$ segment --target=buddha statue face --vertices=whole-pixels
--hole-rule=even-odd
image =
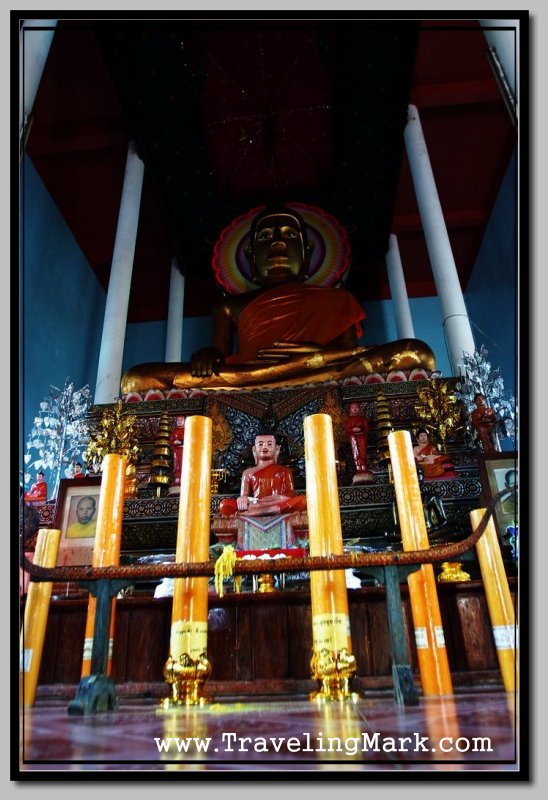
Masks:
[[[261,215],[253,225],[248,253],[255,281],[261,285],[268,286],[306,279],[306,273],[309,251],[305,237],[304,224],[300,218],[288,210]]]
[[[260,434],[256,436],[252,451],[256,463],[263,462],[269,463],[278,461],[278,459],[281,447],[277,444],[275,436],[267,434],[262,435]]]

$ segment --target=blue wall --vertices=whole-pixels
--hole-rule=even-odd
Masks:
[[[105,304],[105,293],[33,166],[29,158],[25,156],[22,175],[21,288],[20,331],[21,335],[20,412],[23,416],[22,451],[42,399],[49,396],[50,385],[62,388],[68,377],[77,389],[88,384],[94,393]],[[34,480],[35,470],[30,470]]]
[[[516,228],[516,199],[517,193],[516,162],[514,157],[511,161],[502,185],[481,246],[475,266],[465,291],[465,299],[477,349],[483,344],[488,352],[487,359],[494,368],[499,366],[506,391],[516,396],[517,372],[517,313],[518,295],[517,286],[518,270]]]
[[[452,375],[448,354],[443,334],[441,306],[437,297],[410,298],[410,307],[415,336],[429,345],[433,351],[436,358],[436,367],[446,378]],[[379,344],[397,339],[396,325],[392,300],[364,303],[364,308],[368,316],[362,324],[364,332],[359,344]]]
[[[166,321],[154,321],[156,322],[127,324],[122,368],[123,372],[134,365],[151,361],[165,361],[166,333],[167,325]],[[188,317],[183,320],[182,345],[182,361],[188,362],[192,353],[199,348],[211,345],[211,317]]]

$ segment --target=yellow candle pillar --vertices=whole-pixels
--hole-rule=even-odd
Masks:
[[[452,686],[433,568],[432,564],[426,564],[408,577],[409,590],[421,681],[424,695],[443,695],[452,694]],[[429,544],[419,483],[417,474],[410,433],[402,430],[392,432],[387,436],[403,547],[404,552],[429,548]]]
[[[322,681],[322,691],[318,695],[328,698],[348,695],[348,680],[356,669],[352,649],[345,570],[323,570],[310,572],[313,650],[312,666],[313,676]],[[342,533],[332,421],[328,414],[313,414],[304,419],[306,482],[307,506],[309,529],[309,550],[312,557],[324,557],[343,554]]]
[[[488,606],[503,683],[506,691],[515,692],[517,679],[516,633],[515,613],[495,526],[491,516],[484,532],[476,544],[476,548]],[[475,531],[478,527],[486,509],[477,509],[470,512],[471,525]]]
[[[112,453],[105,455],[102,466],[102,475],[98,507],[96,533],[92,558],[92,567],[119,566],[125,486],[125,476],[127,465],[127,458],[121,454]],[[89,596],[81,676],[84,677],[90,675],[92,649],[96,609],[96,597]],[[115,618],[115,598],[112,603],[109,643],[109,654],[107,668],[107,676],[111,671],[112,652]]]
[[[20,701],[24,707],[30,707],[34,705],[45,636],[52,586],[52,582],[37,582],[31,581],[29,585],[20,640],[21,663],[20,668]],[[56,566],[61,532],[56,529],[40,529],[37,536],[34,559],[35,564],[42,567],[52,568]]]
[[[174,579],[174,587],[169,657],[164,669],[164,674],[173,687],[172,703],[194,704],[202,702],[201,691],[203,683],[211,672],[207,657],[208,576]],[[212,422],[210,418],[199,415],[192,415],[187,420],[185,427],[185,446],[183,452],[176,552],[176,563],[206,562],[209,558],[211,470],[212,446]]]

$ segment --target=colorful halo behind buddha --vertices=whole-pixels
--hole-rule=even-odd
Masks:
[[[324,287],[334,287],[343,280],[348,270],[350,262],[350,247],[346,231],[336,219],[319,207],[297,202],[285,204],[299,213],[306,222],[308,238],[313,244],[307,281],[309,285]],[[212,265],[215,277],[222,289],[229,294],[238,294],[256,289],[257,285],[252,282],[250,269],[245,253],[245,248],[248,242],[251,220],[266,207],[258,206],[239,216],[222,231],[214,247]]]

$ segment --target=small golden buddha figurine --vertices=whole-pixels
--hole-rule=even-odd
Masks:
[[[462,563],[458,562],[442,562],[441,566],[442,570],[437,577],[437,582],[466,582],[471,580],[470,575],[462,569]]]
[[[122,395],[154,389],[216,389],[265,388],[300,385],[394,370],[420,368],[435,370],[435,359],[430,347],[420,340],[407,339],[374,346],[357,346],[358,339],[362,332],[360,323],[366,316],[358,301],[345,289],[306,285],[307,271],[313,244],[308,240],[305,221],[295,210],[283,207],[262,210],[252,221],[247,256],[256,290],[226,297],[213,311],[213,347],[203,348],[192,354],[190,363],[147,363],[130,368],[121,379]],[[232,354],[233,333],[237,335],[238,351]]]

